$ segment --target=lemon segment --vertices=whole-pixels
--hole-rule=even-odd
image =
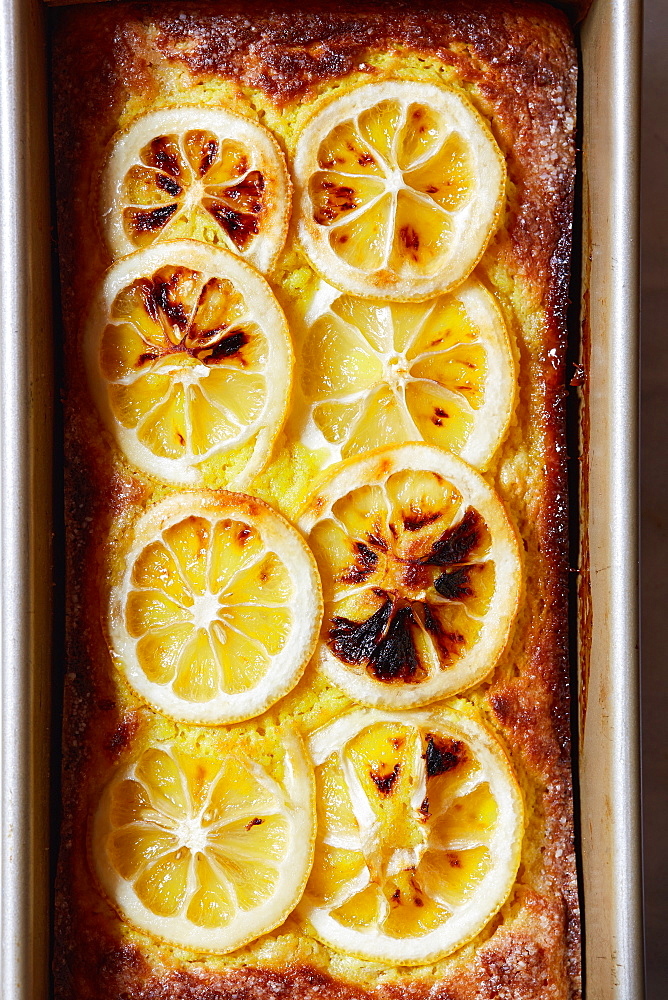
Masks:
[[[230,952],[279,925],[299,900],[312,864],[315,829],[313,774],[300,741],[291,731],[280,734],[285,776],[280,783],[257,763],[240,753],[215,758],[189,754],[168,743],[149,747],[137,759],[114,774],[103,793],[93,820],[91,850],[94,869],[107,898],[130,923],[153,936],[199,952]]]
[[[231,253],[190,240],[160,243],[119,260],[107,273],[95,297],[86,328],[84,346],[90,386],[105,423],[129,461],[147,473],[175,484],[198,484],[202,480],[201,463],[214,456],[231,456],[248,446],[248,461],[225,485],[241,488],[265,465],[285,417],[291,384],[293,352],[285,318],[265,280],[253,269]]]
[[[493,736],[480,724],[456,711],[443,708],[392,713],[360,708],[341,716],[311,736],[308,745],[315,769],[318,804],[318,824],[314,868],[298,910],[319,939],[331,947],[366,959],[398,965],[420,965],[443,958],[476,935],[501,907],[511,889],[519,865],[523,825],[523,809],[520,791],[505,754]]]
[[[452,89],[434,84],[406,80],[369,83],[341,96],[327,96],[317,107],[298,138],[294,159],[294,169],[299,237],[310,261],[321,276],[341,290],[362,297],[403,301],[424,299],[454,288],[468,276],[481,256],[498,222],[503,202],[506,175],[505,160],[486,123],[467,99]]]
[[[125,560],[123,574],[112,588],[106,632],[114,661],[137,693],[157,710],[179,721],[216,725],[258,716],[296,684],[316,646],[322,614],[321,586],[314,559],[300,535],[284,518],[258,499],[230,493],[215,494],[177,494],[150,509],[138,522]]]
[[[316,663],[330,681],[361,703],[395,709],[424,705],[472,687],[490,673],[506,644],[518,606],[522,573],[517,539],[501,502],[479,473],[455,456],[425,443],[379,449],[330,469],[298,521],[315,555],[322,579],[325,609]]]
[[[454,452],[478,468],[485,469],[505,435],[513,410],[518,375],[509,338],[498,304],[481,283],[471,277],[455,291],[421,303],[372,303],[338,293],[329,286],[320,286],[306,320],[299,387],[303,401],[304,417],[294,418],[301,441],[312,449],[326,449],[327,465],[382,446],[420,440]]]
[[[230,250],[264,272],[270,270],[285,241],[290,212],[291,189],[284,158],[274,137],[260,124],[221,108],[183,106],[161,109],[143,115],[114,138],[101,184],[101,214],[106,238],[114,257],[122,256],[160,241],[192,238]]]

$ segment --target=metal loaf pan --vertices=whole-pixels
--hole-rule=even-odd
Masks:
[[[641,12],[640,0],[594,0],[581,29],[582,75],[582,359],[586,374],[581,408],[583,448],[581,487],[579,616],[580,672],[579,780],[581,820],[580,850],[585,928],[586,1000],[641,1000],[643,990],[640,845],[637,610],[638,125]],[[2,587],[0,607],[0,836],[0,996],[5,1000],[45,1000],[49,995],[51,883],[49,844],[57,839],[49,772],[52,618],[52,568],[53,496],[54,398],[51,328],[48,91],[46,48],[46,11],[40,0],[3,0],[0,18],[0,300],[3,310],[0,361],[0,552]]]

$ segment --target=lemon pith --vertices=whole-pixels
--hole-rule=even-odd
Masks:
[[[515,534],[498,499],[482,478],[448,451],[484,470],[507,431],[515,398],[515,364],[501,313],[490,293],[471,274],[499,221],[506,168],[488,128],[466,98],[443,86],[387,80],[320,103],[298,139],[295,159],[296,223],[304,251],[325,288],[325,310],[311,309],[298,384],[309,411],[303,441],[322,465],[350,458],[330,473],[301,520],[323,575],[328,605],[316,659],[322,673],[355,701],[403,712],[358,709],[327,726],[358,762],[337,775],[318,732],[310,743],[317,769],[319,832],[316,869],[298,911],[325,945],[373,961],[413,967],[438,960],[471,939],[500,908],[516,875],[521,834],[521,800],[508,763],[488,732],[447,709],[415,710],[472,686],[491,671],[508,638],[518,603],[521,570]],[[293,357],[286,321],[268,285],[245,262],[267,273],[286,241],[290,183],[269,155],[263,178],[275,171],[284,192],[272,205],[255,161],[244,163],[243,135],[217,142],[217,164],[204,166],[209,142],[222,134],[193,124],[191,107],[180,120],[149,116],[118,136],[103,183],[106,235],[112,252],[138,251],[117,264],[121,277],[102,291],[86,335],[87,366],[100,411],[127,458],[145,473],[172,484],[201,484],[208,460],[243,454],[243,469],[221,484],[266,495],[253,479],[267,465],[287,412]],[[108,633],[115,661],[141,699],[176,721],[214,726],[254,718],[292,689],[317,645],[323,598],[314,561],[291,578],[294,563],[273,550],[239,505],[222,513],[194,494],[172,497],[149,512],[112,599]],[[314,791],[305,779],[292,784],[297,821],[285,822],[286,794],[247,756],[204,764],[209,798],[217,782],[246,789],[246,803],[272,800],[275,812],[256,810],[236,823],[227,848],[215,843],[205,804],[196,805],[188,776],[201,767],[170,746],[153,745],[153,764],[135,761],[111,780],[94,820],[93,859],[102,889],[124,918],[149,934],[197,951],[226,954],[276,927],[298,904],[311,864],[300,853],[293,872],[283,858],[301,837],[312,855]],[[490,835],[484,843],[433,844],[452,820],[438,785],[459,768],[467,773],[455,795],[474,834]],[[184,804],[160,811],[147,789],[152,768],[179,772]],[[210,587],[217,546],[236,567]],[[354,835],[331,833],[345,811],[352,801]],[[458,758],[441,773],[430,773],[429,754]],[[213,399],[207,389],[218,372],[235,367]],[[209,254],[234,256],[242,270],[225,269]],[[342,325],[355,341],[348,354],[335,339]],[[353,355],[364,383],[349,394]],[[299,654],[289,628],[307,624]],[[391,505],[403,515],[399,532],[391,530]],[[347,539],[328,537],[330,514]],[[351,716],[369,721],[347,738]],[[242,845],[239,866],[220,864]],[[378,489],[388,516],[377,521]],[[243,596],[232,593],[232,579],[242,578]],[[390,465],[378,473],[378,446]],[[375,753],[383,739],[395,757]],[[488,767],[491,779],[467,782]],[[447,882],[445,902],[434,887]]]
[[[322,576],[325,612],[316,663],[330,680],[359,702],[391,708],[406,708],[429,703],[471,687],[489,673],[506,644],[519,601],[521,566],[516,536],[501,503],[479,473],[454,456],[424,443],[384,448],[343,463],[328,472],[298,522],[314,552]]]
[[[283,156],[274,137],[261,125],[225,109],[184,106],[157,110],[142,116],[114,139],[102,179],[101,208],[107,242],[117,257],[166,239],[196,238],[239,254],[263,272],[270,270],[285,240],[290,210],[290,184]]]
[[[477,467],[485,468],[502,440],[511,417],[516,383],[516,371],[509,339],[499,308],[490,293],[473,278],[453,293],[420,303],[370,303],[323,288],[317,290],[313,306],[306,318],[307,331],[302,350],[300,387],[304,400],[305,417],[300,423],[301,440],[312,448],[327,447],[329,461],[337,461],[388,444],[422,440],[454,452]]]
[[[514,881],[519,861],[523,821],[521,795],[503,750],[483,725],[451,709],[438,709],[390,713],[369,709],[354,709],[312,735],[308,744],[315,769],[318,800],[318,827],[314,868],[298,910],[322,941],[363,958],[399,965],[422,964],[441,958],[471,939],[502,905]]]
[[[293,355],[285,318],[268,285],[255,270],[229,252],[189,240],[160,243],[121,259],[107,272],[90,311],[84,345],[90,385],[104,421],[129,460],[146,472],[172,483],[188,484],[201,482],[200,464],[211,456],[231,453],[243,446],[250,447],[245,466],[228,485],[239,489],[264,465],[284,420],[290,391]]]
[[[230,493],[215,495],[186,493],[173,496],[148,511],[136,526],[123,575],[111,593],[108,633],[113,656],[132,687],[156,709],[180,721],[213,724],[236,721],[261,714],[296,684],[315,648],[322,611],[320,584],[315,562],[299,533],[277,513],[257,499]]]
[[[473,106],[452,90],[427,83],[397,80],[366,84],[340,96],[326,98],[303,129],[297,144],[294,161],[299,237],[315,269],[339,289],[367,298],[422,299],[453,288],[465,279],[480,258],[499,218],[505,181],[505,163],[493,137]]]
[[[132,924],[154,935],[182,946],[208,952],[228,952],[278,925],[298,902],[312,863],[314,836],[313,776],[300,741],[293,733],[283,732],[284,778],[280,783],[258,764],[241,753],[212,757],[188,754],[169,744],[154,745],[113,775],[102,796],[93,821],[92,836],[93,865],[106,896]]]

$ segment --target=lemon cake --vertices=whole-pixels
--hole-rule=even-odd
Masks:
[[[568,19],[546,3],[476,0],[327,4],[265,3],[112,3],[65,8],[53,15],[54,124],[63,339],[67,593],[61,837],[55,904],[54,976],[57,1000],[254,1000],[329,997],[345,1000],[575,1000],[580,997],[580,945],[569,726],[567,497],[564,404],[567,301],[575,154],[576,54]]]

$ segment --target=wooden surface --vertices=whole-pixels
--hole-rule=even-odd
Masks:
[[[668,99],[668,3],[664,0],[645,0],[645,19],[642,144],[642,233],[643,255],[642,286],[642,412],[641,429],[642,593],[643,751],[646,946],[647,968],[647,1000],[664,1000],[668,995],[668,652],[666,643],[668,614],[668,117],[665,112]]]

